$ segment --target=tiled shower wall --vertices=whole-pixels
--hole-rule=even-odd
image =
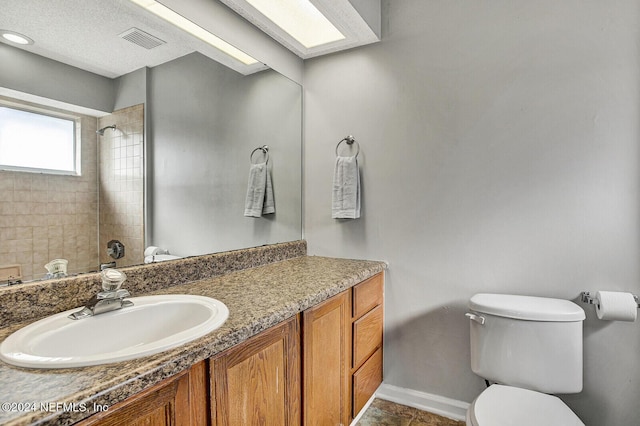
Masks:
[[[118,110],[108,116],[100,118],[98,122],[99,128],[116,124],[116,130],[108,129],[99,138],[99,230],[100,240],[99,255],[101,264],[114,261],[107,253],[107,243],[112,240],[118,240],[125,245],[125,257],[116,260],[118,267],[143,263],[144,241],[143,208],[143,147],[144,109],[142,104]]]
[[[0,171],[0,266],[18,264],[22,266],[23,281],[42,278],[47,272],[44,265],[54,258],[66,258],[69,262],[69,272],[85,272],[98,269],[98,222],[97,218],[98,200],[97,178],[96,117],[81,116],[81,176],[68,176],[26,172]],[[29,104],[2,97],[2,100],[25,105]]]

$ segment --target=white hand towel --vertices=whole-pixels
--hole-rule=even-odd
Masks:
[[[244,216],[253,217],[261,217],[262,214],[270,214],[275,212],[275,208],[271,178],[268,169],[267,163],[260,163],[258,164],[251,164],[249,175],[248,187],[246,196]]]
[[[342,157],[338,156],[336,159],[333,181],[332,202],[332,218],[337,219],[356,219],[360,217],[360,181],[357,157]]]

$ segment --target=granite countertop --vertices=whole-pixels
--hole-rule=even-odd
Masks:
[[[260,332],[382,271],[385,267],[383,262],[302,256],[295,258],[159,290],[148,294],[190,294],[207,296],[220,300],[228,306],[231,314],[223,326],[203,337],[173,349],[154,355],[134,360],[83,368],[48,370],[19,368],[0,362],[0,424],[15,425],[37,424],[46,425],[59,425],[70,424],[92,415],[94,404],[110,406],[201,361],[235,345]],[[0,329],[0,340],[29,323],[25,322]],[[6,405],[14,403],[14,408]]]

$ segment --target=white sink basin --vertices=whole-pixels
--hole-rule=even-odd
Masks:
[[[134,306],[74,321],[67,317],[70,313],[77,312],[78,308],[50,316],[27,326],[10,335],[0,346],[0,359],[12,365],[34,368],[61,368],[89,366],[133,359],[161,352],[198,338],[220,327],[229,316],[228,308],[222,302],[208,297],[189,295],[161,295],[126,299],[133,302]]]

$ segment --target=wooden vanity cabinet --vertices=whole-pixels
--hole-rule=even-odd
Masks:
[[[348,425],[360,411],[382,382],[383,301],[383,291],[384,279],[380,273],[308,310],[303,312],[303,425]]]
[[[249,425],[299,425],[301,416],[300,403],[300,340],[299,317],[296,316],[257,335],[210,360],[210,372],[212,425],[228,426]]]
[[[85,426],[94,425],[151,425],[155,426],[176,425],[230,426],[253,425],[348,425],[360,411],[382,382],[383,294],[384,277],[380,273],[333,297],[239,344],[109,408],[106,412],[96,414],[78,424]]]
[[[76,424],[83,426],[112,426],[131,425],[176,426],[207,425],[209,420],[207,394],[207,371],[206,362],[202,361],[185,371],[168,378],[146,390],[108,408],[108,410],[94,415]]]

